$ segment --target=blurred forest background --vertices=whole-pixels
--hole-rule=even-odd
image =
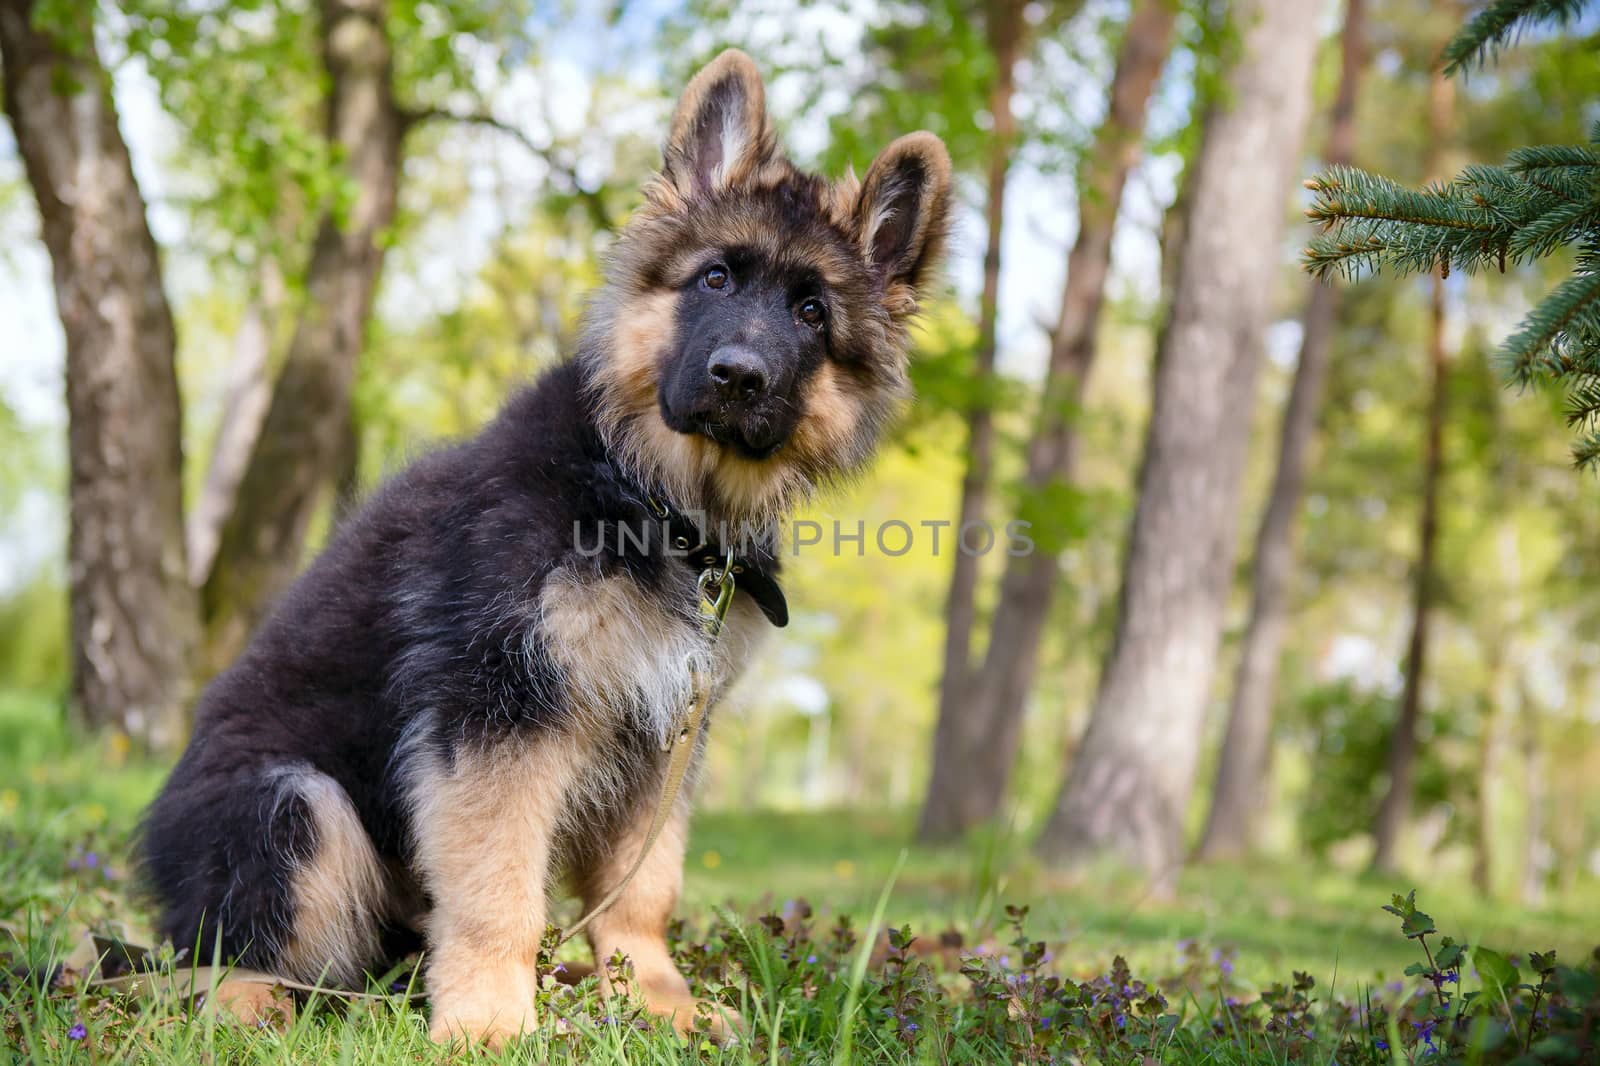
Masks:
[[[866,479],[818,501],[808,517],[870,531],[862,552],[805,551],[786,579],[795,613],[716,721],[703,808],[903,811],[905,832],[935,843],[983,830],[1034,843],[1047,863],[1128,863],[1165,882],[1189,859],[1255,856],[1473,880],[1479,894],[1530,903],[1594,891],[1600,859],[1600,485],[1573,465],[1558,393],[1508,390],[1492,353],[1534,299],[1571,268],[1571,257],[1499,274],[1323,286],[1301,270],[1307,175],[1344,161],[1417,185],[1530,143],[1578,143],[1600,113],[1599,18],[1592,9],[1559,33],[1538,29],[1466,79],[1437,76],[1438,51],[1477,5],[1418,0],[1077,0],[486,2],[459,0],[0,0],[0,721],[5,760],[21,774],[33,734],[63,727],[110,763],[160,767],[180,742],[195,686],[228,661],[272,599],[365,489],[433,443],[472,433],[519,384],[566,356],[609,240],[653,166],[674,95],[697,66],[729,44],[748,50],[768,76],[770,108],[796,161],[831,173],[864,166],[896,134],[925,127],[944,137],[959,170],[960,220],[942,291],[916,337],[916,405]],[[920,534],[906,555],[878,550],[879,522],[1032,520],[1036,555],[959,557]],[[0,818],[11,817],[51,773],[47,762],[0,786]]]

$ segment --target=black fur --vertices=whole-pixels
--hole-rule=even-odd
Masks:
[[[459,744],[495,743],[552,724],[568,711],[554,666],[535,647],[524,655],[528,615],[518,607],[536,601],[545,577],[558,566],[604,574],[625,572],[645,586],[680,588],[684,561],[647,541],[647,550],[619,552],[616,537],[578,555],[573,531],[623,523],[647,538],[660,536],[645,493],[614,465],[598,437],[577,366],[566,364],[515,397],[476,439],[426,457],[393,479],[339,529],[324,553],[289,591],[239,660],[208,687],[198,706],[194,738],[146,817],[142,843],[144,874],[161,907],[160,933],[208,958],[218,928],[225,957],[268,968],[290,933],[289,871],[316,848],[314,827],[297,798],[275,804],[272,771],[287,764],[310,765],[346,790],[380,856],[406,866],[411,827],[395,775],[397,743],[419,714],[429,713],[434,726],[421,742],[448,756]],[[656,742],[642,735],[618,735],[618,757],[646,761]]]
[[[768,264],[756,250],[733,247],[706,263],[696,278],[683,288],[677,308],[678,337],[674,355],[663,365],[659,404],[664,422],[678,432],[699,432],[756,460],[772,454],[786,442],[803,413],[795,399],[828,353],[826,321],[827,296],[819,274]]]

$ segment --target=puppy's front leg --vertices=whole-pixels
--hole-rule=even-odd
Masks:
[[[697,1004],[686,981],[673,962],[667,947],[666,930],[682,889],[688,815],[688,800],[680,796],[665,826],[641,868],[609,909],[596,916],[586,931],[601,979],[602,996],[615,994],[606,964],[618,950],[632,962],[636,988],[652,1013],[668,1018],[678,1032],[688,1032],[694,1026]],[[577,887],[587,909],[595,906],[634,865],[649,827],[654,808],[647,807],[637,812],[629,827],[610,852],[581,873]],[[739,1023],[736,1013],[719,1009],[713,1012],[712,1034],[720,1040],[733,1036]]]
[[[433,906],[427,924],[426,985],[431,1001],[430,1036],[437,1041],[482,1040],[494,1048],[535,1026],[536,961],[546,921],[546,887],[554,827],[563,797],[559,783],[565,779],[554,737],[507,741],[486,753],[458,752],[448,771],[437,765],[417,778],[414,787],[418,857]]]

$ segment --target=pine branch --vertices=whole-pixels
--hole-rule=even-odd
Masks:
[[[1540,23],[1563,25],[1575,17],[1588,0],[1491,0],[1446,46],[1441,56],[1444,73],[1451,76],[1471,66],[1484,62],[1509,40],[1531,26]]]
[[[1574,447],[1573,452],[1575,465],[1579,470],[1588,469],[1600,472],[1600,430],[1596,430],[1582,437]]]
[[[1577,466],[1600,470],[1600,121],[1590,129],[1589,145],[1530,146],[1512,151],[1505,166],[1469,166],[1452,182],[1415,192],[1387,179],[1338,166],[1306,183],[1316,195],[1307,215],[1323,229],[1302,253],[1306,269],[1322,277],[1335,273],[1351,276],[1388,266],[1400,272],[1472,270],[1492,261],[1503,271],[1508,260],[1519,263],[1544,258],[1570,247],[1576,251],[1576,270],[1528,313],[1499,351],[1502,372],[1519,384],[1554,383],[1565,389],[1566,423],[1581,432],[1573,452]],[[1487,59],[1513,37],[1536,25],[1568,23],[1586,6],[1586,0],[1489,0],[1443,50],[1443,72],[1452,75]]]
[[[1581,380],[1569,390],[1565,399],[1565,415],[1568,426],[1586,431],[1600,431],[1600,378],[1589,377]]]
[[[1470,272],[1487,263],[1503,264],[1516,223],[1472,196],[1468,185],[1458,182],[1415,191],[1385,178],[1347,167],[1335,167],[1306,183],[1317,194],[1306,214],[1325,231],[1310,242],[1303,256],[1307,269],[1323,278],[1335,272],[1349,277],[1387,265],[1402,273],[1457,269]]]
[[[1510,254],[1519,259],[1532,259],[1543,258],[1580,239],[1587,233],[1600,231],[1600,183],[1593,188],[1588,202],[1565,202],[1551,210],[1542,212],[1522,225],[1515,234],[1510,245]]]
[[[1592,358],[1593,348],[1585,344],[1585,350],[1575,353],[1562,351],[1564,343],[1574,332],[1590,339],[1600,335],[1600,273],[1579,273],[1561,283],[1525,317],[1519,327],[1501,346],[1500,357],[1509,376],[1522,385],[1539,378],[1562,377],[1572,373],[1577,363]]]
[[[1600,152],[1587,145],[1543,145],[1517,148],[1510,153],[1508,160],[1508,169],[1521,173],[1544,168],[1583,168],[1600,169]]]

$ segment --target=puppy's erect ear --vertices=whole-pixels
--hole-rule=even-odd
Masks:
[[[690,81],[677,107],[664,153],[666,175],[684,196],[693,198],[738,185],[776,153],[774,136],[766,117],[763,82],[753,61],[740,50],[725,50]]]
[[[948,225],[951,164],[946,148],[936,136],[926,131],[909,134],[894,141],[874,160],[865,178],[856,211],[862,251],[869,265],[882,277],[891,295],[915,302],[915,290],[925,283],[941,252]],[[895,293],[896,288],[909,288],[909,292]]]

